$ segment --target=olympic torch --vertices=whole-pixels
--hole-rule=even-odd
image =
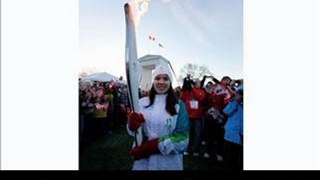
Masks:
[[[133,13],[132,9],[128,3],[127,2],[124,6],[125,15],[126,31],[125,57],[125,62],[126,74],[128,85],[128,91],[131,108],[133,111],[139,113],[139,88],[138,90],[139,82],[139,78],[140,66],[137,57],[136,37],[135,32],[135,23],[133,17]],[[134,139],[134,145],[135,147],[139,146],[142,142],[143,138],[142,129],[140,126],[135,132]]]

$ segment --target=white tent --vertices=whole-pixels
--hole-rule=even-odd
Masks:
[[[106,72],[102,72],[100,73],[95,73],[82,78],[81,77],[81,81],[101,81],[105,82],[113,80],[115,81],[119,79],[119,78],[110,74]]]

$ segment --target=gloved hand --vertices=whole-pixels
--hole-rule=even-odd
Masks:
[[[146,158],[153,154],[159,154],[160,152],[160,150],[158,148],[158,138],[154,139],[153,139],[141,144],[140,146],[136,147],[129,151],[130,154],[134,156],[134,160],[138,160],[141,159]]]
[[[143,115],[139,113],[133,112],[130,115],[129,113],[128,122],[128,126],[131,131],[135,131],[136,130],[140,127],[143,122],[145,122]]]

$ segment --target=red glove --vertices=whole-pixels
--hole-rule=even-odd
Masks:
[[[133,155],[135,160],[137,160],[141,159],[146,158],[153,154],[159,154],[160,152],[160,150],[158,148],[158,138],[156,138],[141,144],[141,145],[129,151],[130,154]]]
[[[143,122],[145,122],[144,118],[142,114],[133,112],[134,113],[129,114],[128,121],[128,126],[131,131],[135,131],[136,130],[140,127]]]

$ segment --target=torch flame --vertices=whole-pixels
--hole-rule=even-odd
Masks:
[[[149,4],[151,0],[129,0],[130,5],[133,7],[133,14],[135,25],[135,26],[139,26],[137,25],[139,24],[141,19],[148,10]]]
[[[129,4],[130,4],[133,10],[133,14],[134,22],[135,26],[137,27],[140,22],[142,17],[146,14],[148,10],[149,4],[151,0],[129,0]],[[162,0],[163,3],[167,3],[171,2],[171,0]]]

